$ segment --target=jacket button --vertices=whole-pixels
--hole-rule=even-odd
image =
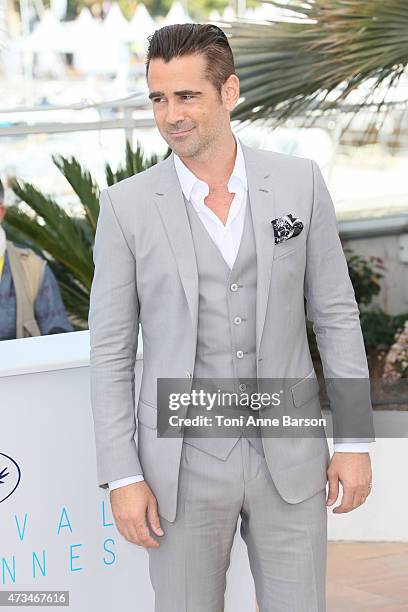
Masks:
[[[236,353],[237,358],[243,358],[244,354],[242,350],[238,350]]]
[[[230,287],[231,291],[235,292],[236,291],[238,290],[238,285],[235,283],[231,284]]]
[[[242,318],[238,316],[234,318],[234,323],[237,325],[241,324],[242,320]]]

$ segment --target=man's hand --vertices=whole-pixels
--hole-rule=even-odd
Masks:
[[[152,491],[145,481],[141,481],[117,488],[110,492],[110,498],[112,511],[117,528],[123,537],[129,541],[136,544],[147,548],[151,547],[156,548],[161,545],[149,534],[149,528],[146,521],[146,514],[152,531],[158,536],[165,535],[161,528],[157,508],[157,501]]]
[[[341,482],[343,489],[343,493],[341,504],[333,509],[333,513],[344,513],[349,512],[363,504],[371,491],[371,481],[372,477],[370,456],[369,453],[335,452],[331,460],[327,473],[329,484],[329,489],[326,502],[326,506],[332,506],[337,500],[339,493],[339,482]]]

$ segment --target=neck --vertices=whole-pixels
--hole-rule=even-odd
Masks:
[[[226,185],[232,173],[235,164],[237,147],[233,133],[230,131],[227,137],[223,138],[221,143],[218,141],[199,156],[194,158],[190,157],[180,158],[189,170],[195,174],[199,179],[207,183],[210,188],[220,186]]]

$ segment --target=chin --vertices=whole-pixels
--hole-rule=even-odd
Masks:
[[[170,145],[173,151],[180,157],[188,157],[191,155],[190,151],[190,147],[186,146],[183,146],[178,143],[175,143],[174,147]]]

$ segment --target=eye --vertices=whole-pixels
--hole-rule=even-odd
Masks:
[[[155,97],[157,98],[153,98],[152,101],[153,103],[157,103],[164,99],[163,97]]]
[[[195,98],[195,96],[194,95],[186,94],[187,95],[183,95],[182,98],[186,100],[189,100]]]

